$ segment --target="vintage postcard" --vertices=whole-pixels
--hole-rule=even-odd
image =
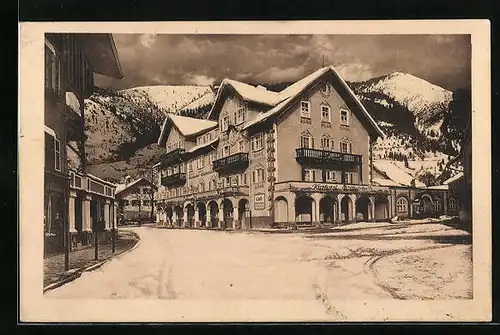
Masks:
[[[487,321],[491,319],[490,89],[490,28],[488,20],[430,21],[343,21],[91,23],[20,23],[20,125],[19,129],[20,203],[20,322],[216,322]]]

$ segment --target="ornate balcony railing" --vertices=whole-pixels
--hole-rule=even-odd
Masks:
[[[186,173],[178,173],[163,177],[161,179],[161,185],[169,187],[167,186],[179,185],[184,184],[186,181]]]
[[[213,170],[219,172],[235,170],[242,170],[247,168],[249,164],[248,153],[238,153],[222,158],[213,161]]]
[[[186,152],[184,148],[176,148],[169,152],[164,156],[162,161],[163,165],[167,165],[173,163],[180,162],[182,157],[185,153]]]
[[[317,149],[305,148],[297,148],[296,151],[296,160],[300,163],[316,163],[320,164],[335,163],[347,163],[360,165],[362,161],[362,156],[353,154],[321,150]]]

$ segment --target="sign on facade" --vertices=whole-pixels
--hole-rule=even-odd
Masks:
[[[256,194],[254,197],[254,209],[257,210],[261,210],[265,209],[265,196],[262,192],[261,194]]]

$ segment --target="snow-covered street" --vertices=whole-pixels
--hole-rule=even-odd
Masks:
[[[330,314],[335,312],[332,302],[338,299],[427,299],[433,296],[441,298],[471,298],[472,286],[472,270],[470,234],[438,223],[389,225],[359,223],[320,233],[304,232],[244,232],[159,229],[152,227],[127,228],[139,234],[141,240],[137,248],[114,259],[97,270],[83,274],[78,280],[46,293],[46,297],[83,298],[144,298],[190,300],[266,299],[316,301],[319,308]]]

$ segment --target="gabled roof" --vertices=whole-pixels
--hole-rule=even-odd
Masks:
[[[280,94],[276,92],[268,90],[263,87],[257,87],[238,81],[226,78],[221,83],[217,91],[217,95],[207,118],[212,120],[215,116],[213,111],[220,109],[220,105],[224,102],[225,94],[231,89],[235,91],[243,100],[265,105],[273,106],[282,100]]]
[[[156,186],[148,180],[144,178],[140,178],[128,184],[117,184],[115,192],[115,196],[122,192],[135,186],[142,182],[144,182],[148,184],[152,187],[156,188]]]
[[[218,126],[217,122],[208,120],[182,116],[168,113],[166,118],[163,124],[161,132],[157,143],[161,146],[165,144],[172,125],[173,124],[183,136],[190,136],[195,135],[200,133],[214,128]]]
[[[344,97],[346,97],[351,100],[360,112],[361,116],[366,120],[373,135],[385,137],[385,135],[365,108],[344,80],[342,79],[333,66],[329,66],[320,69],[291,85],[279,93],[280,100],[274,107],[267,111],[259,113],[254,119],[250,120],[244,125],[243,130],[262,122],[284,111],[295,102],[300,95],[309,88],[316,84],[318,80],[326,74],[331,73],[340,85],[345,91]]]

